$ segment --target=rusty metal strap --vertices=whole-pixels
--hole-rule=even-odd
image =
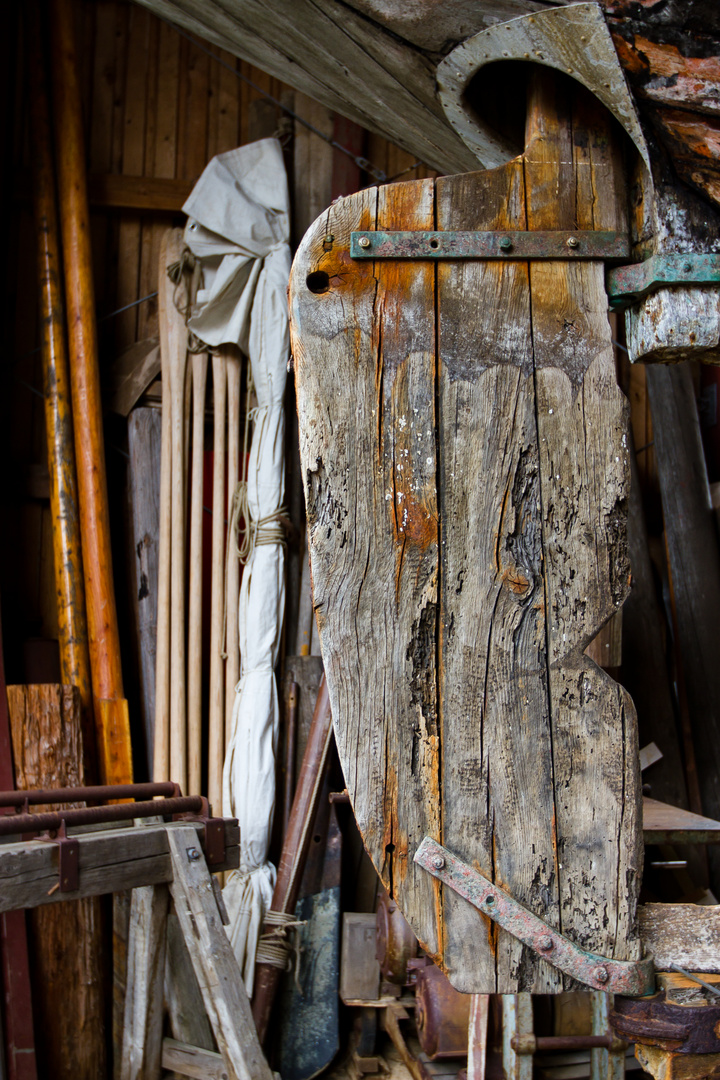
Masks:
[[[400,232],[368,231],[351,233],[350,256],[356,259],[435,259],[566,260],[622,260],[630,257],[629,239],[626,233],[589,230],[557,231],[418,231]]]
[[[413,860],[537,954],[559,970],[593,989],[636,997],[652,993],[654,989],[654,969],[651,957],[635,962],[610,959],[588,952],[569,940],[475,870],[454,856],[434,840],[427,836],[420,845]]]
[[[720,286],[720,254],[702,253],[656,255],[641,263],[617,267],[609,271],[607,277],[607,289],[610,306],[616,311],[636,303],[654,291],[665,286],[685,287]]]

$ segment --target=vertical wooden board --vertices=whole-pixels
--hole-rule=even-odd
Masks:
[[[74,1080],[82,1076],[104,1076],[106,1055],[104,1032],[105,1019],[103,953],[100,899],[95,897],[33,909],[30,918],[36,1010],[43,1036],[36,1049],[46,1075],[54,1075],[60,1080]],[[7,690],[17,785],[20,789],[77,786],[84,784],[80,694],[75,687],[47,684],[32,686],[9,686]],[[58,987],[62,988],[64,1009],[57,1009]],[[73,1018],[73,1025],[67,1023],[65,1009]]]
[[[579,944],[605,956],[631,960],[641,953],[634,925],[642,855],[639,761],[634,707],[628,695],[584,654],[585,648],[626,597],[629,583],[626,525],[629,472],[626,401],[617,386],[601,263],[534,262],[530,264],[533,345],[536,383],[545,580],[562,931]],[[557,81],[547,79],[536,87],[528,124],[529,140],[524,154],[528,225],[532,229],[567,228],[623,229],[626,225],[615,157],[618,153],[604,116],[588,109],[573,83],[574,110]]]
[[[216,95],[214,106],[217,116],[217,141],[215,153],[223,153],[236,148],[239,144],[240,81],[235,72],[238,62],[237,57],[220,49],[219,54],[219,63],[212,65],[217,72]]]
[[[186,56],[186,65],[183,71],[183,82],[185,86],[183,97],[184,114],[181,118],[182,139],[179,146],[178,163],[178,177],[190,180],[197,179],[207,162],[208,103],[209,81],[209,58],[206,53],[193,44],[189,44]]]
[[[538,458],[527,264],[470,261],[438,265],[441,566],[440,672],[443,816],[443,843],[553,925],[559,925],[557,874],[553,820],[552,755],[548,704]],[[549,992],[559,987],[559,975],[509,935],[492,929],[493,924],[450,889],[443,890],[444,964],[457,990]],[[438,226],[443,229],[521,229],[526,227],[522,162],[515,161],[496,171],[437,180]]]
[[[153,761],[153,738],[155,711],[155,676],[158,590],[159,524],[161,448],[161,412],[151,408],[136,408],[128,416],[129,481],[132,515],[131,524],[133,555],[133,564],[129,575],[133,594],[131,605],[140,688],[141,717],[145,734],[148,763]]]
[[[325,657],[338,658],[327,674],[339,753],[359,826],[379,873],[427,950],[436,956],[439,944],[436,883],[411,861],[414,850],[426,832],[439,835],[438,745],[434,654],[437,602],[437,519],[435,485],[434,397],[435,393],[433,267],[418,263],[400,270],[395,263],[353,263],[348,254],[350,231],[365,228],[429,228],[433,222],[433,192],[431,183],[368,190],[334,204],[306,235],[295,263],[291,283],[298,407],[316,612]]]
[[[145,168],[145,135],[147,80],[149,57],[149,13],[134,6],[129,13],[128,59],[124,96],[125,100],[122,149],[122,171],[124,175],[142,176]],[[119,228],[118,275],[117,306],[129,305],[139,297],[139,280],[141,249],[142,221],[138,215],[123,214]],[[116,347],[120,351],[137,340],[138,309],[133,307],[118,316],[116,322]]]

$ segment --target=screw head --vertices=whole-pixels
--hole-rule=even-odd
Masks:
[[[443,869],[445,865],[445,860],[442,856],[438,855],[433,858],[432,863],[433,867],[437,870]]]
[[[361,236],[358,241],[359,246],[363,248],[369,248],[371,241],[367,236]]]
[[[196,848],[187,849],[187,854],[188,860],[192,861],[196,861],[200,859],[200,851]]]
[[[553,943],[552,939],[548,936],[544,936],[539,939],[538,944],[538,950],[545,952],[549,952],[553,947]]]
[[[569,248],[574,249],[578,247],[579,243],[578,239],[574,236],[569,236],[566,243]]]
[[[513,245],[512,240],[508,237],[503,237],[500,241],[499,246],[502,251],[507,251],[511,250]]]
[[[609,979],[609,975],[605,967],[598,967],[595,971],[594,975],[597,981],[603,984],[607,983]]]

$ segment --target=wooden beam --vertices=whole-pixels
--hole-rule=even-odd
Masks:
[[[666,804],[646,797],[643,801],[643,829],[645,844],[713,844],[720,843],[720,822],[695,814],[683,809]]]
[[[18,908],[32,908],[45,904],[120,891],[145,885],[165,883],[173,880],[168,835],[177,829],[193,829],[199,848],[203,825],[199,822],[182,821],[134,828],[113,828],[76,834],[80,844],[79,865],[79,888],[72,892],[61,892],[54,887],[58,884],[58,851],[56,845],[44,841],[34,840],[0,844],[0,913]],[[226,861],[213,870],[229,870],[239,866],[239,830],[235,821],[225,820]]]
[[[176,910],[218,1046],[224,1062],[228,1080],[272,1080],[273,1075],[263,1054],[256,1032],[241,972],[223,925],[204,857],[190,858],[196,843],[193,828],[180,828],[168,833],[174,876],[170,887]]]
[[[88,177],[88,191],[90,204],[97,207],[123,209],[129,209],[159,213],[181,213],[183,205],[191,191],[197,178],[189,181],[184,179],[152,177],[136,177],[117,174],[95,174]]]
[[[641,939],[646,950],[653,956],[656,970],[670,969],[677,965],[691,972],[720,973],[720,954],[718,948],[720,937],[720,906],[704,906],[689,904],[647,904],[638,906],[638,922]]]
[[[221,1055],[213,1051],[203,1049],[180,1042],[170,1038],[165,1038],[163,1042],[162,1055],[162,1065],[164,1069],[169,1070],[181,1075],[199,1080],[226,1080],[225,1064]]]
[[[167,887],[163,885],[135,888],[132,893],[128,946],[128,965],[120,1080],[157,1080],[160,1076],[163,1019],[163,986],[165,965],[166,927],[169,898]]]

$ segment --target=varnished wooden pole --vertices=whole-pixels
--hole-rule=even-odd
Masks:
[[[59,637],[61,683],[77,687],[80,696],[85,776],[92,783],[97,777],[90,663],[87,628],[70,389],[61,280],[61,265],[48,93],[38,6],[32,3],[27,9],[28,79],[33,137],[34,208],[37,236],[40,324],[42,331],[42,355],[51,515]]]
[[[240,566],[237,554],[237,538],[235,534],[229,536],[226,567],[226,606],[227,612],[225,688],[225,744],[226,750],[232,734],[232,718],[236,694],[235,690],[240,674],[239,627],[238,622],[239,602]],[[232,517],[234,495],[240,476],[240,396],[241,362],[236,350],[228,349],[225,355],[227,371],[228,422],[227,443],[228,447],[227,496],[228,518]]]
[[[116,606],[114,592],[97,343],[88,203],[78,64],[73,35],[73,5],[71,0],[51,0],[52,72],[53,105],[70,356],[70,374],[78,480],[78,486],[92,686],[98,742],[100,777],[106,783],[124,783],[132,780],[132,760],[127,704],[124,699]]]
[[[224,753],[224,702],[225,694],[224,667],[222,658],[225,570],[225,456],[226,450],[225,429],[227,386],[227,371],[224,357],[213,354],[212,367],[213,374],[214,432],[213,505],[211,563],[212,570],[211,591],[210,666],[209,738],[208,753],[208,798],[216,813],[221,813],[222,791],[222,776]]]
[[[190,514],[190,574],[188,628],[188,794],[201,794],[202,700],[202,589],[204,434],[205,400],[208,359],[207,352],[192,355],[193,383],[192,455]]]
[[[159,534],[157,627],[156,632],[155,703],[153,746],[153,780],[157,782],[169,780],[170,763],[169,748],[170,716],[170,553],[171,531],[171,441],[170,392],[169,375],[162,378],[161,476],[160,482]],[[158,292],[164,290],[166,270],[161,256],[159,271]]]

